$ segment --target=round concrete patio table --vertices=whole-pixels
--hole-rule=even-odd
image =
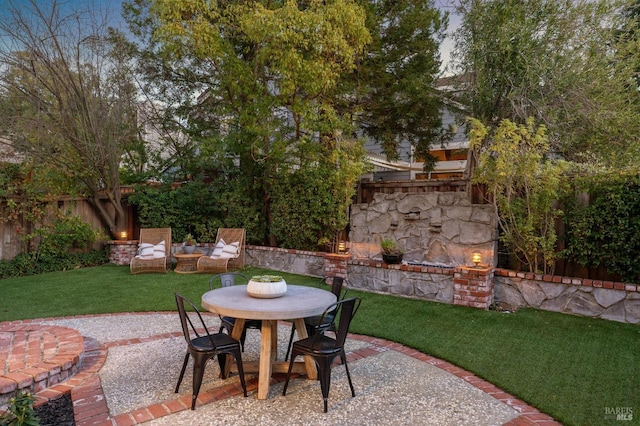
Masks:
[[[308,338],[303,318],[322,314],[326,308],[337,301],[336,296],[330,292],[319,288],[291,285],[287,285],[287,292],[281,297],[269,299],[257,298],[249,296],[246,285],[238,285],[212,290],[202,296],[202,306],[209,311],[222,315],[237,318],[231,336],[239,341],[244,327],[245,320],[262,320],[260,357],[258,362],[243,362],[244,372],[258,372],[258,399],[268,399],[269,383],[273,371],[286,373],[288,369],[288,362],[276,362],[277,346],[277,320],[293,319],[299,339]],[[317,379],[317,372],[314,361],[306,356],[304,362],[295,362],[292,372],[305,373],[309,379]],[[233,363],[227,362],[223,377],[226,377]]]

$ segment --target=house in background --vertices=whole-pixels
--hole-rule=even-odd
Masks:
[[[20,163],[24,160],[24,155],[17,153],[11,141],[5,138],[0,137],[0,163],[11,163],[15,164]]]
[[[455,95],[454,77],[439,79],[438,88],[443,95],[442,124],[443,134],[449,135],[440,142],[436,142],[432,147],[430,153],[439,160],[431,172],[424,172],[424,164],[423,159],[415,157],[413,146],[407,141],[400,142],[399,157],[397,161],[389,161],[383,153],[380,145],[373,141],[367,141],[364,146],[367,151],[367,161],[373,165],[373,171],[363,176],[363,180],[374,181],[398,181],[455,178],[461,178],[465,176],[469,144],[465,124],[461,121],[460,117],[466,108],[451,98]]]

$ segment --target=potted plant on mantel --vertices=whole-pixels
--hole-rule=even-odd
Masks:
[[[259,275],[257,276],[253,276],[249,281],[247,285],[247,292],[250,296],[258,298],[274,298],[283,296],[287,290],[286,282],[281,276],[275,275]]]
[[[195,238],[191,235],[193,234],[188,233],[185,237],[184,240],[184,244],[182,249],[185,254],[191,254],[194,252],[197,243]]]
[[[396,264],[401,263],[403,258],[404,252],[398,245],[396,241],[390,238],[386,238],[381,241],[381,245],[383,261],[388,264]]]

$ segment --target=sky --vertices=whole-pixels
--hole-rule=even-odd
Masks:
[[[450,35],[457,29],[460,24],[460,16],[456,14],[454,9],[459,0],[433,0],[435,7],[442,11],[449,12],[449,25],[447,31],[447,37],[440,47],[440,54],[442,62],[441,71],[445,71],[445,68],[450,59],[451,52],[453,48],[453,41]],[[69,5],[78,4],[86,4],[92,1],[109,8],[111,16],[120,14],[120,0],[59,0],[68,3]]]
[[[434,4],[439,10],[449,12],[449,24],[446,32],[447,36],[443,43],[440,46],[440,54],[442,62],[441,71],[445,71],[445,74],[450,75],[451,73],[446,73],[445,68],[449,61],[451,56],[451,52],[454,46],[451,34],[460,26],[461,17],[455,13],[454,7],[457,2],[456,0],[435,0]]]
[[[433,0],[436,8],[450,13],[449,22],[449,26],[447,30],[447,37],[440,47],[440,54],[442,62],[441,70],[444,71],[446,66],[449,61],[453,47],[453,41],[450,35],[457,29],[460,24],[460,16],[456,15],[454,8],[459,0]],[[58,3],[64,7],[74,8],[78,6],[85,7],[90,6],[94,4],[99,6],[103,10],[107,10],[109,16],[114,22],[114,26],[121,27],[117,23],[122,24],[122,19],[120,18],[121,10],[121,0],[58,0]],[[33,1],[40,5],[45,4],[48,0],[0,0],[0,16],[2,13],[2,9],[6,9],[6,4],[10,2],[17,2],[14,4],[19,4],[20,2]]]

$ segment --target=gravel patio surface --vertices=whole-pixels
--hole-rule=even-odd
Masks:
[[[314,425],[318,424],[335,425],[353,424],[370,425],[396,424],[447,425],[495,425],[514,424],[531,407],[503,393],[486,391],[495,388],[491,384],[483,390],[483,381],[443,361],[408,350],[400,345],[364,336],[350,336],[346,346],[356,397],[352,399],[343,365],[337,366],[332,371],[328,413],[324,414],[319,382],[300,378],[292,379],[286,396],[282,396],[282,378],[272,383],[268,400],[257,400],[255,388],[246,399],[241,395],[198,404],[195,411],[183,409],[167,414],[151,416],[150,425]],[[174,390],[185,353],[186,342],[175,334],[181,330],[177,313],[140,314],[121,314],[42,320],[42,325],[57,325],[78,330],[86,338],[94,339],[108,348],[106,360],[98,373],[110,416],[115,419],[130,418],[133,425],[138,422],[135,414],[155,404],[171,407],[178,398],[191,396],[191,362],[178,394]],[[237,374],[223,380],[218,377],[219,370],[217,362],[209,361],[200,394],[238,381]],[[248,330],[243,360],[258,360],[260,331]],[[278,328],[278,359],[283,359],[290,331],[289,323],[281,322]],[[219,324],[218,316],[206,316],[210,328],[217,331]],[[111,424],[122,424],[114,419]]]

